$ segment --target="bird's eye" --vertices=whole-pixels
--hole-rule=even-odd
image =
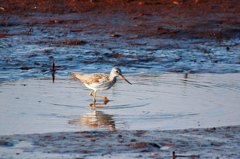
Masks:
[[[117,71],[116,69],[116,73],[119,73],[118,69]]]

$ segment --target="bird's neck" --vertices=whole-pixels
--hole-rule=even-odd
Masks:
[[[110,80],[111,81],[116,81],[117,77],[112,75],[109,76]]]

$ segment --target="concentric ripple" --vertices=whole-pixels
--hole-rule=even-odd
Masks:
[[[128,129],[132,130],[175,129],[222,126],[239,124],[239,118],[240,74],[137,74],[135,75],[126,75],[126,78],[134,85],[131,85],[120,79],[114,87],[107,91],[97,92],[97,94],[106,96],[111,100],[105,105],[102,99],[97,99],[95,106],[92,103],[92,98],[88,94],[90,91],[81,83],[68,77],[57,77],[55,83],[52,83],[50,78],[39,78],[23,79],[6,82],[0,84],[0,96],[1,100],[0,115],[0,121],[1,134],[30,133],[37,133],[63,131],[102,130],[124,130]]]

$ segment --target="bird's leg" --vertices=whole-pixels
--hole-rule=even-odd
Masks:
[[[91,96],[93,96],[93,101],[95,104],[96,100],[95,98],[96,96],[96,91],[92,90],[89,94]],[[92,95],[92,92],[94,92],[94,95]]]
[[[96,97],[99,97],[104,99],[106,101],[104,102],[109,102],[109,99],[108,98],[104,96],[100,96],[96,95]]]
[[[96,93],[97,91],[92,90],[89,94],[89,95],[94,97],[93,100],[93,102],[96,102],[95,96],[96,97],[102,98],[106,101],[104,102],[108,102],[109,101],[107,97],[103,96],[100,96],[96,95]],[[91,93],[94,92],[94,95]]]
[[[93,107],[93,111],[96,107],[96,106],[107,105],[108,102],[110,102],[105,100],[103,103],[95,103],[97,102],[92,103],[89,105],[91,108],[92,109]]]
[[[96,103],[96,92],[98,91],[94,91],[94,97],[93,102]]]

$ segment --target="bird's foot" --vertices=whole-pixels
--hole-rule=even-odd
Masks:
[[[109,102],[109,100],[106,96],[104,99],[105,101],[103,102]]]

